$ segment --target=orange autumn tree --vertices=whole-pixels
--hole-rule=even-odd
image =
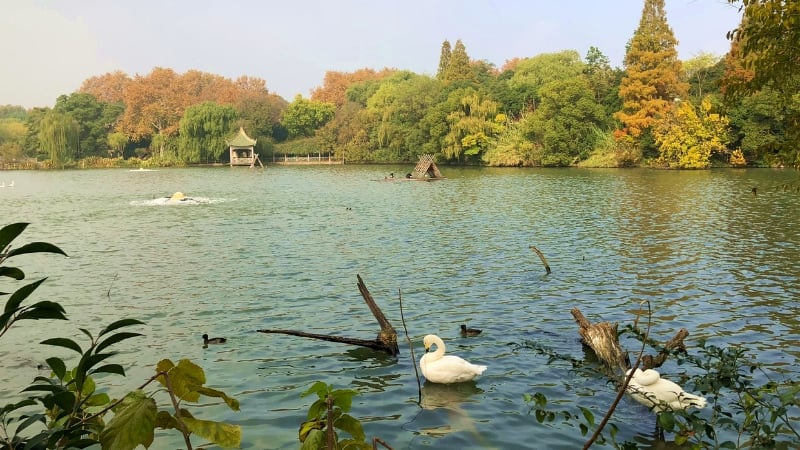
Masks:
[[[123,95],[126,108],[117,126],[119,131],[125,134],[132,141],[157,140],[159,155],[164,157],[164,151],[167,146],[166,139],[177,134],[179,122],[185,109],[185,99],[181,91],[178,76],[172,69],[164,68],[154,68],[147,76],[136,75],[132,81],[125,89]],[[154,138],[157,134],[161,138]]]
[[[640,145],[645,143],[653,125],[673,107],[673,103],[676,99],[687,98],[688,84],[681,80],[682,67],[677,52],[677,40],[667,22],[663,0],[645,0],[640,23],[629,43],[623,62],[627,72],[625,77],[621,80],[619,94],[623,102],[622,110],[614,115],[622,122],[628,134],[639,141]]]
[[[190,70],[178,77],[183,88],[183,94],[187,102],[186,107],[205,102],[215,102],[219,104],[232,104],[236,101],[237,95],[236,85],[229,79],[222,76],[196,70]]]
[[[109,103],[120,103],[124,101],[124,89],[132,80],[128,75],[121,71],[116,71],[86,79],[82,84],[78,91],[80,93],[87,93],[92,95],[99,101]]]
[[[312,90],[311,95],[311,100],[318,102],[335,104],[337,108],[342,106],[346,101],[346,91],[351,85],[362,82],[372,80],[380,80],[397,72],[396,69],[385,68],[380,71],[376,71],[368,68],[363,68],[351,73],[332,71],[327,71],[324,77],[323,85]]]
[[[265,80],[260,78],[241,76],[234,81],[237,95],[235,105],[238,114],[238,126],[243,127],[250,136],[257,139],[256,146],[260,153],[264,153],[270,137],[278,141],[286,136],[276,136],[275,130],[279,127],[282,112],[286,109],[288,102],[281,97],[268,91]]]
[[[156,67],[146,76],[136,75],[123,91],[123,98],[126,108],[117,125],[117,130],[123,133],[133,142],[150,142],[151,148],[157,149],[159,157],[164,157],[167,150],[176,150],[180,121],[188,107],[205,102],[213,102],[223,105],[233,104],[238,96],[236,86],[230,79],[196,70],[191,70],[182,75],[175,72],[171,69]]]

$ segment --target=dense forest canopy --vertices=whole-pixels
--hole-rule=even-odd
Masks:
[[[800,96],[800,78],[793,69],[799,64],[800,5],[776,0],[729,0],[743,11],[740,26],[729,34],[731,49],[724,57],[703,53],[681,62],[677,55],[678,38],[670,28],[662,0],[644,0],[640,22],[627,45],[623,68],[612,67],[600,48],[590,47],[584,56],[572,49],[509,60],[499,69],[487,61],[471,59],[463,41],[443,41],[434,77],[392,68],[363,68],[350,73],[329,71],[308,99],[300,96],[288,101],[268,91],[266,80],[245,76],[235,80],[191,69],[183,74],[158,66],[148,74],[131,76],[118,71],[86,79],[78,91],[58,97],[53,108],[26,109],[12,105],[0,106],[0,164],[39,159],[57,167],[88,158],[144,158],[154,164],[214,163],[226,160],[225,140],[242,127],[257,140],[260,154],[324,152],[347,161],[378,162],[414,162],[422,153],[432,153],[440,163],[503,166],[545,166],[705,168],[715,165],[800,166]]]

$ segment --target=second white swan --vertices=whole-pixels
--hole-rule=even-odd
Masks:
[[[686,392],[677,384],[669,380],[660,377],[659,373],[653,369],[641,370],[637,368],[626,389],[629,395],[638,402],[648,407],[657,413],[672,410],[684,410],[690,407],[695,407],[701,409],[706,406],[707,400],[703,397]],[[630,373],[629,369],[626,374]]]

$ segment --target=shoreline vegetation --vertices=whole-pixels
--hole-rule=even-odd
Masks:
[[[730,49],[725,56],[702,53],[685,60],[678,59],[677,39],[669,25],[663,0],[644,0],[640,23],[627,45],[622,68],[610,66],[609,58],[597,47],[590,47],[583,56],[575,49],[508,59],[500,68],[487,61],[469,57],[464,42],[443,40],[435,76],[394,68],[365,68],[350,72],[327,71],[320,86],[312,90],[309,98],[298,95],[290,101],[269,91],[265,80],[245,75],[232,79],[192,69],[180,74],[169,68],[156,67],[148,74],[131,76],[120,71],[87,78],[76,92],[59,96],[52,108],[26,108],[0,104],[0,166],[18,168],[163,167],[226,163],[237,130],[244,130],[254,141],[253,149],[267,165],[274,156],[330,155],[335,160],[382,164],[414,163],[422,154],[431,154],[439,166],[546,167],[708,169],[718,167],[800,167],[800,78],[795,73],[800,37],[792,21],[800,12],[800,5],[780,2],[741,2],[742,22],[729,33]]]
[[[136,158],[98,158],[94,157],[76,161],[71,161],[57,167],[50,160],[0,161],[0,171],[29,170],[70,170],[119,168],[123,169],[185,167],[230,167],[229,163],[225,162],[193,163],[183,163],[168,161],[143,160]],[[307,155],[303,156],[286,156],[282,155],[263,161],[264,166],[304,166],[317,165],[321,166],[338,165],[397,165],[404,164],[413,166],[416,162],[412,161],[390,161],[386,162],[366,161],[346,161],[339,158]],[[705,169],[743,169],[747,168],[784,169],[781,165],[770,166],[766,165],[739,165],[720,162],[711,165]],[[534,168],[552,168],[554,167],[508,166],[492,166],[472,164],[455,164],[444,162],[439,165],[455,167]],[[661,166],[657,164],[644,164],[635,166],[623,167],[627,169],[654,169],[673,170],[670,168]],[[571,167],[580,168],[621,168],[612,166],[579,164]],[[236,166],[243,168],[250,168],[243,166]]]

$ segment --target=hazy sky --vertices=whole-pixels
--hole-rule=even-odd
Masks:
[[[322,84],[326,70],[350,72],[365,67],[376,69],[390,67],[433,75],[437,69],[442,41],[461,39],[471,59],[487,60],[499,67],[508,59],[572,49],[584,56],[591,45],[600,49],[615,66],[621,67],[626,45],[638,25],[644,0],[408,0],[400,1],[378,0],[217,0],[0,0],[0,105],[52,106],[59,95],[72,93],[89,77],[120,70],[132,76],[148,74],[154,67],[167,67],[179,73],[195,69],[232,78],[244,75],[265,79],[268,89],[291,101],[297,93],[308,98],[312,89]],[[667,19],[679,43],[679,57],[686,60],[704,51],[723,56],[730,46],[724,34],[739,23],[740,13],[725,0],[666,0]]]

